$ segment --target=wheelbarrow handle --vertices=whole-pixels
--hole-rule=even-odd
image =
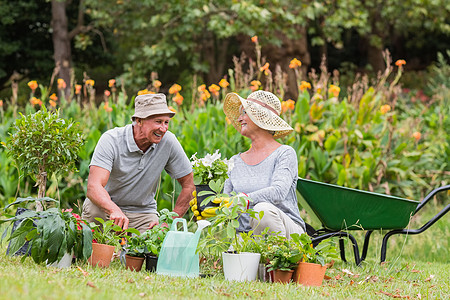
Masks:
[[[415,214],[425,206],[429,201],[433,197],[438,193],[443,191],[450,190],[450,185],[446,185],[435,189],[428,194],[420,203],[417,207],[414,213]]]

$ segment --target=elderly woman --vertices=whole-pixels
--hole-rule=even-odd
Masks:
[[[224,112],[235,128],[244,136],[251,139],[251,147],[248,151],[234,155],[231,159],[234,163],[234,167],[228,174],[229,178],[225,182],[224,192],[229,194],[233,192],[246,194],[253,200],[249,207],[258,212],[264,210],[264,217],[259,221],[251,218],[247,215],[241,215],[239,231],[245,231],[254,230],[254,234],[260,234],[267,226],[272,231],[287,237],[294,233],[305,233],[305,223],[301,218],[297,203],[296,186],[298,175],[298,163],[296,153],[292,147],[281,144],[275,140],[285,136],[294,130],[280,117],[281,109],[280,100],[272,93],[265,91],[257,91],[250,94],[246,100],[235,93],[229,93],[224,100]]]

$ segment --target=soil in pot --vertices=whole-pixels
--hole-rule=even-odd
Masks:
[[[319,264],[312,263],[300,262],[295,272],[294,277],[294,281],[300,284],[307,286],[321,286],[325,275],[326,267]]]
[[[156,272],[157,263],[158,261],[158,257],[153,255],[146,255],[146,271],[155,272]]]
[[[144,261],[144,257],[141,257],[131,256],[127,254],[125,256],[126,264],[126,268],[130,270],[139,272],[141,269]]]
[[[91,265],[95,266],[104,267],[109,267],[110,263],[112,259],[115,248],[114,246],[111,246],[103,244],[93,243],[92,246],[92,254],[88,261]]]
[[[277,283],[289,283],[292,279],[294,271],[295,270],[287,270],[289,271],[281,270],[274,270],[273,277],[274,275],[274,277],[273,281]]]

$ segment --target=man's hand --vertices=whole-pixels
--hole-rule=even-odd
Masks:
[[[129,221],[128,217],[119,209],[117,210],[112,212],[109,216],[110,219],[114,221],[114,224],[119,226],[124,230],[128,229]]]
[[[149,224],[149,229],[150,229],[159,224],[159,221],[157,220],[153,221],[152,220]],[[167,228],[167,223],[166,226]],[[164,222],[163,224],[165,224]]]

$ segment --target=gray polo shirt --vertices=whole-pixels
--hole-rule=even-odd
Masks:
[[[157,213],[157,204],[154,198],[155,196],[161,172],[165,170],[172,178],[177,179],[187,175],[192,172],[192,166],[183,149],[174,134],[169,131],[166,132],[160,143],[152,145],[145,153],[139,149],[133,137],[133,126],[130,124],[124,127],[120,127],[109,130],[102,135],[94,151],[90,166],[97,166],[110,171],[110,176],[105,188],[109,194],[113,202],[117,204],[123,212],[136,213]]]

